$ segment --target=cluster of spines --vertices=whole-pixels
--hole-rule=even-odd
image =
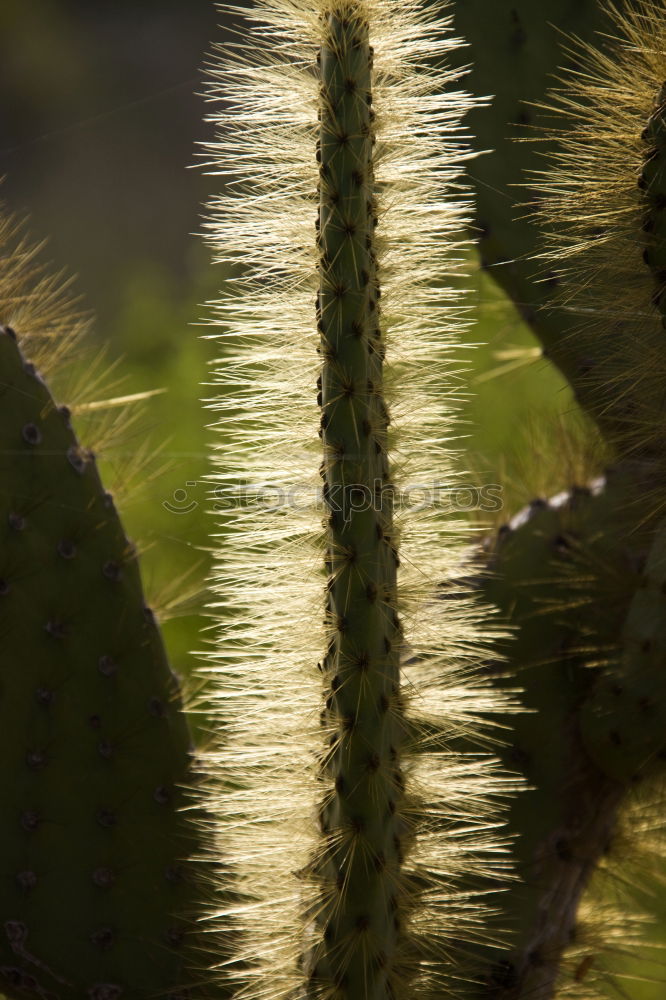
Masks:
[[[467,209],[458,184],[464,148],[458,124],[469,103],[437,60],[455,44],[439,6],[378,1],[307,4],[304,0],[266,0],[258,10],[249,54],[212,68],[225,101],[223,138],[210,146],[213,168],[243,179],[212,205],[211,236],[221,258],[242,265],[215,311],[223,329],[217,380],[224,390],[210,405],[221,411],[218,486],[230,491],[216,578],[222,633],[211,666],[226,744],[212,764],[232,787],[210,792],[240,895],[248,901],[224,915],[237,921],[239,996],[285,998],[304,989],[317,997],[426,995],[457,973],[444,956],[482,929],[481,907],[471,903],[460,881],[473,870],[487,870],[484,853],[499,846],[492,795],[508,790],[481,753],[468,760],[448,750],[448,739],[492,708],[486,682],[470,682],[470,664],[480,655],[477,610],[462,597],[444,622],[436,588],[465,562],[456,524],[441,511],[453,473],[448,447],[454,403],[453,360],[461,309],[447,276],[457,270],[456,249]],[[399,491],[416,483],[432,500],[416,512]],[[423,725],[405,712],[411,698],[419,702]]]

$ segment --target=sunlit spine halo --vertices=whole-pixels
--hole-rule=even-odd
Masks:
[[[238,997],[370,1000],[427,996],[455,974],[454,946],[483,934],[483,907],[459,886],[486,868],[489,850],[501,854],[494,798],[509,787],[481,752],[470,759],[449,751],[450,743],[501,704],[472,674],[484,651],[478,629],[479,611],[463,594],[445,603],[437,597],[444,584],[465,574],[465,546],[444,501],[456,477],[450,453],[457,389],[455,352],[464,318],[449,278],[457,272],[468,205],[459,180],[467,149],[460,122],[471,102],[441,63],[456,42],[439,4],[382,0],[323,2],[261,0],[241,41],[216,53],[210,73],[218,136],[209,148],[211,169],[229,178],[226,192],[210,205],[208,228],[219,259],[235,269],[214,311],[222,353],[216,370],[218,430],[216,495],[223,510],[223,532],[214,579],[221,627],[210,666],[224,743],[209,768],[221,778],[209,788],[236,904],[217,916],[236,927]]]

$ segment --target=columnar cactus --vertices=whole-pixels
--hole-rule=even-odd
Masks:
[[[235,115],[221,114],[224,131],[210,151],[222,171],[243,172],[241,191],[213,205],[212,238],[224,257],[245,267],[218,313],[229,329],[220,364],[220,430],[228,438],[219,462],[222,485],[243,478],[247,503],[226,516],[230,536],[220,551],[218,589],[225,615],[216,669],[225,743],[221,765],[232,788],[223,798],[223,843],[248,904],[239,915],[241,996],[348,998],[358,1000],[430,995],[450,974],[436,960],[475,933],[478,911],[457,883],[460,872],[471,874],[497,836],[489,829],[495,780],[480,752],[467,760],[446,748],[480,704],[492,709],[482,683],[466,676],[480,649],[474,609],[462,593],[445,617],[435,591],[463,562],[461,543],[440,509],[453,475],[447,451],[453,383],[450,368],[460,307],[439,282],[456,268],[451,242],[467,213],[457,189],[461,154],[447,139],[470,100],[453,89],[454,75],[421,65],[424,51],[441,58],[453,44],[446,21],[415,4],[351,0],[316,3],[262,2],[253,17],[269,25],[254,34],[272,45],[227,66]]]
[[[307,959],[315,994],[343,983],[346,995],[383,996],[407,975],[405,948],[400,935],[401,923],[409,918],[402,867],[409,836],[402,765],[404,725],[400,702],[400,663],[403,627],[398,615],[397,588],[398,555],[387,449],[389,415],[384,398],[385,331],[381,313],[376,231],[378,222],[373,150],[376,141],[372,78],[373,60],[367,15],[359,6],[347,3],[322,11],[322,42],[320,50],[320,130],[318,152],[320,167],[318,328],[321,336],[321,428],[323,448],[323,496],[329,512],[326,546],[328,648],[321,665],[328,686],[324,722],[332,741],[322,763],[322,779],[335,790],[326,789],[320,808],[321,831],[325,838],[312,869],[324,897],[314,915],[321,938]]]

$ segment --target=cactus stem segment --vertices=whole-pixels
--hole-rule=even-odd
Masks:
[[[231,884],[239,887],[237,977],[240,997],[267,1000],[399,1000],[430,995],[444,985],[435,956],[450,956],[466,938],[479,936],[479,912],[458,879],[483,867],[486,848],[502,853],[495,825],[495,794],[510,789],[481,752],[467,759],[449,751],[449,741],[490,703],[486,680],[472,679],[481,648],[476,611],[468,597],[453,602],[446,617],[436,589],[466,563],[459,533],[440,502],[439,485],[455,475],[447,450],[455,392],[451,358],[461,321],[460,305],[441,279],[456,270],[455,247],[468,210],[458,183],[466,150],[448,142],[469,102],[440,60],[455,43],[439,10],[400,0],[266,0],[257,6],[249,52],[225,64],[220,138],[210,147],[214,166],[223,173],[245,172],[236,192],[214,203],[209,227],[220,258],[242,266],[213,310],[224,329],[221,335],[218,487],[230,493],[216,578],[223,634],[211,665],[226,744],[209,768],[220,775],[224,788],[211,790],[212,812],[227,815],[220,828],[225,856],[236,858]],[[409,500],[411,486],[423,483],[432,503],[420,507]]]

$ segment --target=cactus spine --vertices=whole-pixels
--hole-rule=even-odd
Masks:
[[[466,213],[457,188],[460,154],[446,139],[468,104],[448,72],[423,66],[423,52],[442,56],[453,43],[437,7],[430,16],[418,4],[357,0],[317,3],[272,0],[259,5],[253,40],[270,36],[271,49],[227,66],[237,110],[211,154],[222,171],[247,163],[242,197],[229,197],[214,206],[213,238],[225,257],[246,265],[232,296],[217,307],[233,345],[220,361],[222,432],[227,439],[219,465],[222,485],[244,479],[246,503],[229,514],[217,581],[224,612],[234,615],[222,634],[219,659],[221,720],[229,739],[222,765],[237,791],[214,800],[228,815],[221,836],[247,906],[238,908],[240,996],[374,1000],[431,995],[455,970],[434,960],[482,931],[459,878],[483,867],[486,848],[499,848],[490,793],[507,788],[481,755],[454,755],[447,744],[489,700],[484,685],[468,677],[480,649],[474,608],[462,595],[443,624],[436,588],[465,562],[455,529],[431,495],[431,506],[417,516],[401,498],[400,487],[443,488],[453,471],[445,448],[452,402],[449,352],[455,345],[459,311],[453,295],[435,284],[456,267],[450,244]],[[267,486],[290,501],[294,485],[308,488],[311,501],[268,513],[261,495]],[[412,698],[418,702],[420,718],[407,709]]]

